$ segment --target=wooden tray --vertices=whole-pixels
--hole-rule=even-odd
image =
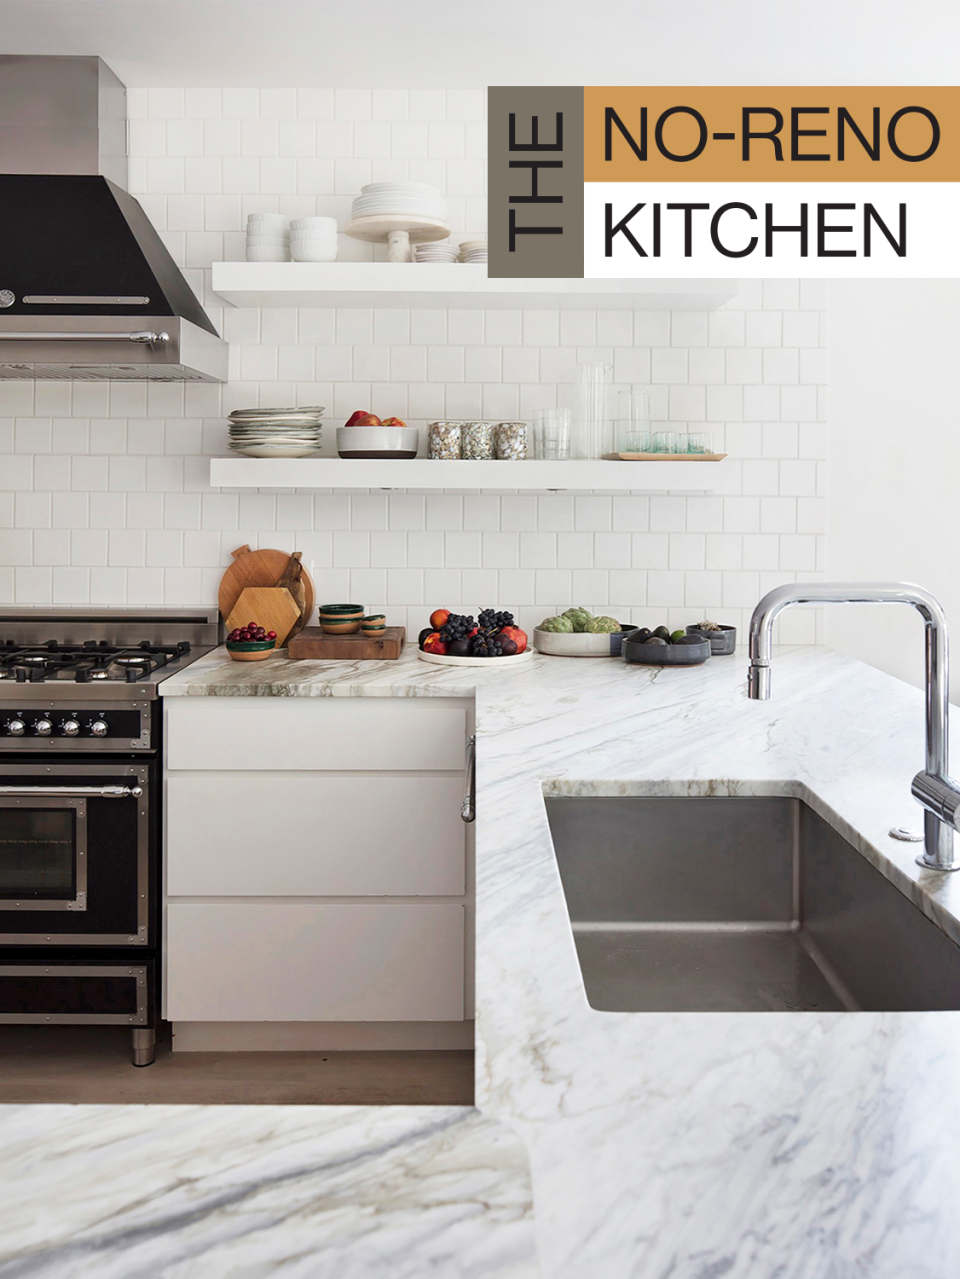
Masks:
[[[248,587],[275,587],[289,560],[289,552],[273,549],[252,551],[247,544],[232,552],[233,562],[225,571],[220,581],[218,601],[219,610],[224,619],[230,616],[243,590]],[[315,601],[314,585],[305,567],[301,575],[305,590],[305,605],[293,633],[301,629],[313,612]]]
[[[287,647],[287,655],[292,660],[338,660],[353,661],[376,660],[394,660],[399,658],[405,641],[405,627],[387,626],[380,637],[368,637],[361,634],[334,635],[325,633],[318,627],[306,627],[290,640]]]
[[[684,454],[676,454],[659,452],[653,453],[631,453],[621,452],[610,456],[614,460],[637,461],[656,461],[665,462],[675,461],[716,462],[725,458],[727,454],[706,453]]]

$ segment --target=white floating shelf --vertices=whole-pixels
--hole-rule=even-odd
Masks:
[[[717,487],[725,462],[630,462],[599,460],[563,461],[466,461],[315,458],[293,459],[230,458],[211,458],[210,482],[213,487],[281,489],[352,489],[385,488],[424,490],[604,490],[642,492],[688,491],[709,493]]]
[[[315,263],[268,263],[222,262],[213,264],[212,287],[222,298],[238,307],[318,307],[558,309],[633,309],[715,310],[737,294],[737,281],[720,279],[669,279],[643,280],[551,278],[517,279],[488,278],[486,264],[355,262]]]

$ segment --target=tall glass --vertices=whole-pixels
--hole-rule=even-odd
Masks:
[[[611,451],[613,446],[613,433],[609,407],[609,391],[613,365],[606,363],[591,363],[578,365],[578,400],[577,429],[573,443],[572,456],[582,458],[598,458]]]
[[[619,393],[618,404],[616,449],[622,453],[640,453],[649,452],[652,447],[649,412],[649,397],[646,391],[623,390]]]

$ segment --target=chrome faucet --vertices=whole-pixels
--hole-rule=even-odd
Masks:
[[[915,859],[922,867],[940,871],[960,870],[960,860],[955,856],[953,834],[960,826],[960,784],[948,776],[948,717],[949,707],[947,626],[943,610],[935,597],[922,588],[907,583],[873,584],[841,583],[797,583],[776,588],[765,595],[754,610],[749,629],[750,666],[748,674],[747,697],[763,701],[770,697],[773,622],[783,609],[794,604],[853,603],[903,603],[915,607],[924,619],[926,640],[926,767],[913,778],[911,792],[924,808],[924,853]]]

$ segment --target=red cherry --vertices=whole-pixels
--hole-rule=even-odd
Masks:
[[[251,621],[246,624],[246,629],[251,630],[255,630],[259,624],[255,621]]]
[[[277,640],[277,633],[272,630],[267,633],[266,638],[270,640]]]

